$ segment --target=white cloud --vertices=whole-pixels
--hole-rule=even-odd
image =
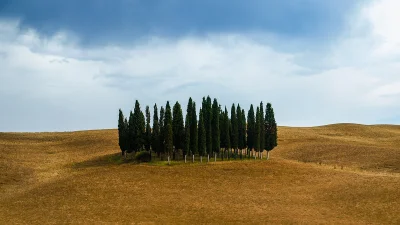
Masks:
[[[250,103],[271,101],[275,109],[278,123],[282,125],[317,125],[340,122],[377,123],[400,116],[400,78],[398,73],[400,68],[399,45],[400,35],[396,27],[398,3],[390,0],[376,1],[362,7],[357,15],[351,18],[349,28],[331,47],[326,56],[318,59],[306,57],[311,54],[280,52],[268,44],[268,39],[259,42],[260,37],[254,38],[250,35],[232,34],[211,34],[206,37],[187,36],[178,40],[172,40],[156,37],[128,46],[103,46],[87,49],[79,46],[77,37],[63,30],[51,37],[42,36],[32,29],[20,29],[18,21],[0,21],[0,104],[6,108],[0,112],[0,131],[68,130],[116,127],[117,108],[122,107],[126,113],[133,105],[135,99],[139,99],[142,105],[165,104],[165,100],[180,101],[185,107],[188,97],[192,96],[199,106],[202,96],[209,95],[216,97],[230,108],[231,102],[239,102],[247,110]],[[311,65],[325,64],[329,68],[314,73]],[[299,57],[303,57],[302,62],[296,61]]]

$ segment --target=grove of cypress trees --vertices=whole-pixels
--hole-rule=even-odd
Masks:
[[[159,125],[158,112],[157,106],[155,103],[154,108],[153,123],[152,140],[151,144],[152,148],[153,151],[158,154],[160,153],[160,147],[159,149],[160,140],[159,142],[160,136],[160,129]]]
[[[199,154],[200,156],[204,156],[206,153],[206,133],[204,123],[204,117],[202,109],[200,109],[199,115],[198,132],[198,148]]]
[[[251,104],[250,108],[248,112],[247,121],[247,146],[249,150],[249,155],[251,150],[252,151],[254,147],[254,143],[255,127],[255,118],[253,105]]]
[[[235,153],[235,157],[236,159],[238,144],[238,128],[236,112],[235,104],[232,104],[231,111],[231,136],[230,141],[231,139],[231,147],[234,149]]]
[[[193,100],[191,114],[191,124],[190,122],[191,130],[190,136],[191,140],[190,146],[191,150],[191,153],[194,155],[198,153],[198,134],[197,121],[196,104]]]
[[[179,149],[183,149],[185,142],[184,137],[185,139],[185,130],[181,106],[177,100],[173,108],[173,120],[172,124],[173,134],[173,141],[175,148],[175,149],[173,156],[174,161],[175,159],[175,152],[179,150]]]
[[[146,106],[146,123],[145,140],[145,147],[146,151],[150,151],[151,147],[151,142],[152,138],[151,133],[151,129],[150,120],[151,120],[150,116],[150,111],[149,106]]]
[[[215,153],[219,153],[220,149],[220,140],[219,121],[219,115],[220,109],[218,104],[217,99],[214,98],[212,108],[212,118],[211,122],[212,128],[212,152]]]
[[[269,151],[273,150],[277,145],[277,126],[276,121],[274,116],[274,112],[271,104],[269,103],[268,102],[266,107],[265,122],[265,147],[267,151],[267,160],[269,157]]]

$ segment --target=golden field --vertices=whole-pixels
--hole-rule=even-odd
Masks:
[[[220,224],[229,223],[264,224],[400,224],[400,126],[386,125],[369,126],[352,124],[337,124],[325,126],[306,128],[279,127],[279,146],[271,152],[271,160],[234,160],[214,163],[192,164],[174,163],[171,167],[157,163],[146,164],[122,163],[119,157],[117,130],[105,130],[51,133],[0,133],[0,224],[88,224],[111,223],[134,224]]]

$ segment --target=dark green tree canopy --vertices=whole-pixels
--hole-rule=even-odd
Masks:
[[[174,145],[176,149],[183,149],[185,136],[184,120],[183,117],[181,105],[180,106],[179,102],[176,102],[173,108],[173,127],[172,125],[173,131],[173,139]]]

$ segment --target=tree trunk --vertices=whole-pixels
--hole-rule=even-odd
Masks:
[[[170,165],[170,156],[168,155],[167,159],[168,157],[168,165]]]
[[[200,156],[200,161],[202,164],[202,156]]]
[[[217,155],[218,154],[214,153],[215,159],[215,161],[216,163],[216,159]]]
[[[193,162],[194,164],[194,162],[195,158],[194,160],[195,156],[193,153],[192,163]]]
[[[209,162],[209,153],[208,156],[207,162]]]
[[[267,151],[267,161],[269,158],[269,151]]]
[[[186,155],[184,155],[184,160],[186,164]]]

